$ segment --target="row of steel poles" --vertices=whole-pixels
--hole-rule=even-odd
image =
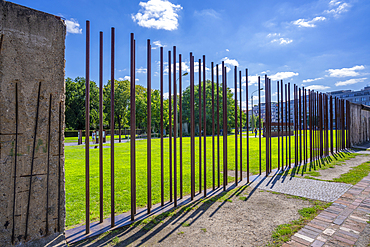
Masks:
[[[266,74],[264,79],[265,85],[265,118],[263,130],[265,138],[266,150],[266,177],[273,169],[273,138],[277,138],[278,147],[277,151],[278,157],[277,164],[278,170],[291,168],[291,160],[292,136],[294,136],[294,154],[295,166],[309,162],[316,162],[332,153],[338,152],[349,147],[349,132],[346,127],[349,123],[349,103],[339,99],[294,85],[293,91],[294,101],[290,100],[290,83],[284,85],[282,80],[277,82],[277,114],[273,108],[271,80]],[[198,114],[199,150],[198,165],[199,193],[207,196],[207,113],[206,109],[207,97],[206,56],[198,60],[198,95],[195,94],[195,80],[196,66],[195,57],[190,52],[190,150],[183,150],[182,133],[183,114],[182,99],[183,86],[182,81],[182,54],[176,55],[176,45],[168,52],[169,128],[169,188],[170,200],[176,208],[179,199],[183,199],[183,152],[190,152],[190,160],[191,200],[195,199],[196,191],[195,185],[196,173],[195,151],[196,145],[195,133],[196,125],[196,114]],[[220,188],[220,174],[223,173],[223,190],[226,190],[228,183],[228,165],[233,162],[228,159],[228,113],[227,96],[229,92],[227,85],[227,68],[223,61],[219,71],[219,64],[211,62],[211,105],[212,131],[208,130],[212,133],[212,189]],[[242,117],[242,72],[235,65],[234,73],[235,167],[235,185],[243,179],[243,154],[246,154],[246,167],[248,184],[250,167],[249,156],[249,139],[248,124],[243,124]],[[136,151],[135,64],[136,58],[135,49],[136,43],[133,32],[130,37],[130,142],[131,220],[135,221],[136,209]],[[152,165],[151,142],[151,62],[151,42],[147,39],[147,185],[147,212],[150,213],[152,208]],[[111,29],[111,123],[111,226],[115,226],[114,149],[114,78],[115,29]],[[160,69],[159,73],[160,83],[160,126],[161,206],[165,205],[164,170],[164,63],[164,49],[160,46]],[[86,30],[86,137],[90,136],[90,85],[90,24],[87,20]],[[99,62],[99,124],[100,134],[103,130],[103,35],[100,31]],[[90,183],[89,138],[86,138],[85,158],[86,178],[86,233],[90,232]],[[99,188],[100,222],[103,222],[103,147],[102,138],[99,138]],[[262,174],[262,143],[261,78],[258,76],[259,153],[259,174]],[[248,72],[246,68],[245,72],[246,90],[246,99],[248,99]],[[246,106],[247,112],[246,123],[249,123],[248,100],[246,100]],[[243,127],[247,127],[247,134],[244,139],[242,134]],[[195,107],[198,103],[199,113],[195,113]],[[178,150],[179,152],[179,172],[177,162]],[[277,115],[277,120],[273,121],[272,115]],[[219,158],[222,147],[223,159]],[[243,140],[246,139],[246,145],[243,149]],[[214,77],[214,68],[216,72],[216,81]],[[291,113],[291,102],[294,106]],[[176,146],[179,138],[179,148]],[[223,144],[220,139],[221,132]],[[179,104],[179,112],[176,111]],[[214,89],[216,85],[216,96]]]

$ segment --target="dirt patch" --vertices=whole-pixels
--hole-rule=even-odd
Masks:
[[[299,218],[298,209],[313,205],[310,201],[298,199],[282,194],[276,194],[246,187],[242,187],[239,191],[233,191],[230,195],[218,197],[218,200],[211,200],[199,202],[195,202],[196,207],[191,210],[185,210],[181,213],[171,215],[164,219],[155,218],[151,220],[149,224],[136,224],[136,226],[122,228],[110,233],[86,240],[71,246],[101,246],[105,245],[128,246],[212,246],[264,246],[272,241],[272,232],[278,225],[291,222],[291,221]]]
[[[326,180],[333,180],[334,178],[338,178],[343,174],[347,173],[348,172],[354,167],[358,166],[370,160],[370,156],[365,155],[361,155],[353,158],[344,162],[342,165],[336,165],[335,167],[326,169],[324,170],[317,170],[320,174],[319,179]]]

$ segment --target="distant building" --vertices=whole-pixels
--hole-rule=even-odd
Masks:
[[[367,86],[362,89],[358,91],[346,90],[342,90],[338,91],[328,92],[328,94],[334,97],[335,97],[347,100],[353,103],[366,105],[370,106],[370,86]]]

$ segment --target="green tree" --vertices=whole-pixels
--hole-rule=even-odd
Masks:
[[[211,134],[212,128],[212,82],[208,80],[206,83],[206,122],[207,134]],[[235,106],[233,97],[233,93],[231,92],[230,88],[227,88],[227,119],[228,117],[227,125],[227,129],[230,133],[231,128],[235,128]],[[191,120],[190,113],[190,86],[185,89],[183,96],[183,122],[188,122],[189,124]],[[195,126],[199,126],[199,85],[195,85],[194,89],[195,99],[194,110],[195,108]],[[222,88],[220,85],[219,90],[219,95],[220,107],[219,111],[220,115],[220,129],[223,129],[223,99]],[[216,82],[214,85],[214,100],[215,104],[214,106],[215,126],[217,119],[217,104],[216,99],[217,89]],[[246,118],[245,114],[242,112],[242,121],[245,125]],[[203,109],[203,82],[202,86],[201,105]],[[237,115],[239,120],[240,113],[239,105],[237,107]],[[203,111],[202,109],[202,121],[201,125],[203,126]],[[215,129],[216,132],[216,126]]]
[[[66,84],[65,105],[66,127],[72,129],[85,129],[85,101],[86,97],[85,88],[85,78],[81,77],[77,77],[74,79],[67,77],[65,80]],[[99,90],[95,82],[90,80],[90,127],[95,128],[98,122]]]

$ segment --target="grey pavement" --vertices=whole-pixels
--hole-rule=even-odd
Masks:
[[[300,178],[288,176],[274,175],[276,176],[263,177],[265,176],[255,176],[254,181],[249,186],[264,190],[272,191],[312,199],[330,202],[332,202],[336,200],[340,197],[348,190],[352,187],[352,185],[341,183],[321,181],[309,179]]]

